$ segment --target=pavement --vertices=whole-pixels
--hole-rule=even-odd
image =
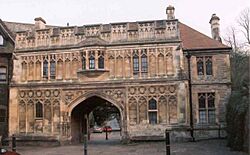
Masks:
[[[141,142],[126,144],[120,144],[120,136],[119,132],[109,134],[109,140],[105,140],[105,133],[96,133],[91,135],[91,139],[88,143],[87,151],[88,155],[166,155],[166,147],[164,142]],[[214,139],[212,140],[205,140],[196,142],[174,143],[171,144],[171,155],[247,155],[247,153],[239,152],[235,152],[230,151],[230,149],[226,147],[226,141],[219,139]],[[17,152],[21,153],[21,155],[80,155],[84,155],[83,150],[83,144],[79,144],[75,145],[71,145],[55,147],[30,147],[26,146],[22,147],[17,147]]]

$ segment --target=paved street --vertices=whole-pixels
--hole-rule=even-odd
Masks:
[[[88,146],[88,155],[165,155],[165,142],[149,142],[135,143],[124,145],[119,143],[119,133],[113,133],[109,135],[110,140],[106,141],[105,138],[105,133],[100,134],[95,134],[91,135],[91,140]],[[175,143],[171,144],[171,155],[247,155],[246,153],[234,152],[230,152],[229,149],[225,145],[225,140],[207,140],[205,141],[194,142],[180,143]],[[72,145],[56,147],[18,147],[18,151],[23,155],[69,155],[67,154],[74,155],[83,155],[83,146],[79,144],[77,145]]]

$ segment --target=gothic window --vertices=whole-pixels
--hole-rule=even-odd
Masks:
[[[56,63],[53,59],[51,62],[50,60],[50,79],[55,79],[56,73]]]
[[[0,35],[0,45],[1,47],[4,43],[4,40],[2,35]]]
[[[43,106],[41,102],[37,102],[35,108],[36,108],[35,112],[36,110],[36,118],[39,118],[37,119],[41,118],[40,119],[43,118]]]
[[[0,66],[0,81],[6,81],[7,79],[7,67],[3,66]]]
[[[89,60],[89,69],[95,69],[95,59],[94,55],[90,55]]]
[[[2,123],[6,122],[6,115],[7,117],[6,113],[6,109],[0,109],[0,123]]]
[[[198,75],[204,75],[204,69],[203,66],[204,68],[203,59],[202,57],[197,57],[197,71]]]
[[[104,69],[104,58],[101,54],[101,56],[99,56],[98,61],[98,68],[100,69]]]
[[[48,77],[48,62],[49,61],[45,60],[43,62],[43,77],[47,79]]]
[[[145,54],[144,53],[141,57],[141,71],[145,73],[148,72],[148,68],[147,55]]]
[[[198,93],[199,110],[199,123],[215,123],[216,119],[215,118],[215,103],[214,105],[215,97],[215,93]]]
[[[133,57],[133,73],[134,75],[138,75],[139,71],[139,56],[136,54],[134,54]]]
[[[151,99],[150,101],[149,99],[148,108],[148,112],[149,120],[149,124],[157,124],[157,101],[155,99]]]
[[[205,56],[206,62],[206,75],[212,75],[212,57],[210,56],[206,57]]]
[[[213,74],[212,65],[213,65],[212,60],[212,56],[206,56],[204,57],[196,57],[197,63],[197,71],[198,75],[211,75]]]

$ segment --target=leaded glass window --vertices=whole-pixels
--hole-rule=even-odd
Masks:
[[[206,75],[212,75],[212,57],[205,57],[206,61]]]
[[[35,108],[36,114],[36,118],[42,118],[43,116],[43,106],[41,102],[37,102],[35,106],[36,110]]]
[[[199,110],[199,123],[215,123],[216,121],[215,104],[215,93],[198,93]]]
[[[44,78],[48,78],[48,62],[49,61],[45,60],[43,62],[43,76]]]
[[[56,73],[56,63],[53,59],[51,62],[50,60],[50,79],[55,79]]]
[[[150,99],[152,100],[149,100],[148,106],[148,110],[149,124],[157,124],[157,111],[158,113],[157,106],[157,101],[154,99]]]
[[[98,59],[98,68],[100,69],[104,69],[104,57],[102,56],[101,55]]]
[[[92,54],[89,59],[89,69],[95,69],[95,58]]]

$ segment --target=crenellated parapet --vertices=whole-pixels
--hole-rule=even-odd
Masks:
[[[131,43],[135,42],[137,43],[141,42],[160,41],[170,41],[179,40],[178,20],[159,20],[157,21],[143,21],[139,22],[119,23],[104,24],[92,25],[85,25],[80,27],[76,26],[46,28],[41,29],[35,28],[31,31],[25,31],[17,32],[16,37],[16,49],[18,49],[49,48],[67,46],[83,46],[82,42],[86,41],[89,38],[94,37],[98,38],[104,42],[108,45],[123,43]],[[87,46],[86,44],[83,45]]]

